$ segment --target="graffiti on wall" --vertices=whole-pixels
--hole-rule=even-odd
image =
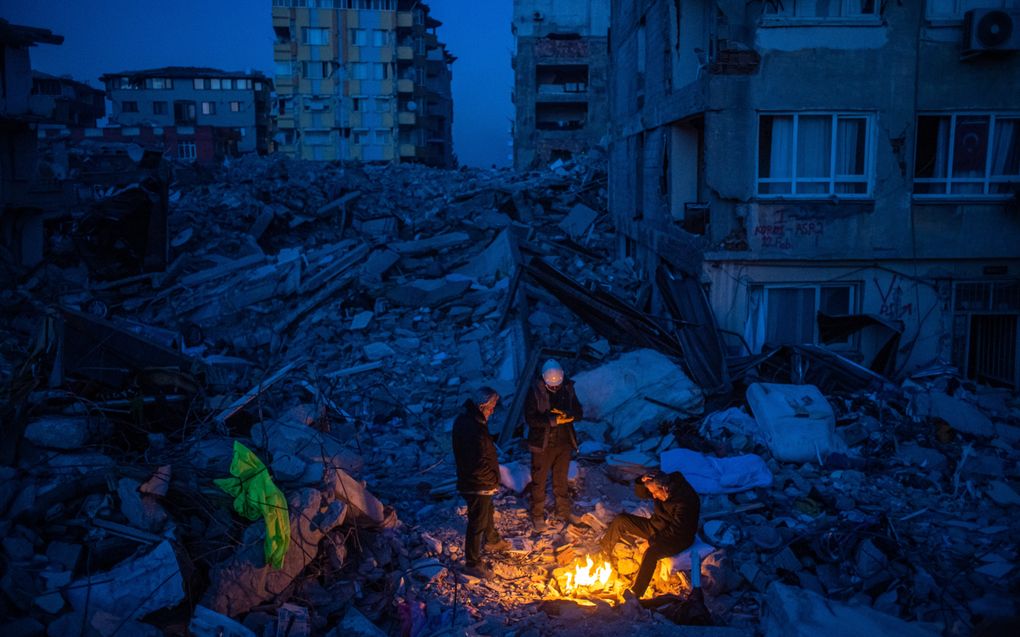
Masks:
[[[881,301],[879,313],[883,317],[894,320],[900,320],[913,314],[914,310],[913,303],[904,303],[904,293],[901,276],[893,274],[887,285],[883,286],[876,276],[873,281]]]
[[[788,219],[783,208],[775,211],[769,212],[762,210],[759,215],[758,222],[752,229],[753,236],[760,240],[762,248],[791,249],[805,238],[825,236],[825,221],[815,219]]]

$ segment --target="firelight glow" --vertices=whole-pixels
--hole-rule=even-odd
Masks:
[[[584,589],[593,591],[605,589],[612,575],[612,569],[609,562],[604,562],[601,566],[595,567],[593,572],[594,563],[591,556],[587,554],[585,565],[575,564],[574,571],[565,573],[562,588],[565,594],[572,595]]]

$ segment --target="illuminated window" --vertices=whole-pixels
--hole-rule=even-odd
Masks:
[[[1020,185],[1020,113],[980,114],[923,114],[918,117],[913,193],[919,196],[978,196],[1001,197],[1009,196]]]
[[[216,111],[216,106],[215,102],[207,101],[203,101],[201,104],[201,113],[204,115],[215,115]]]
[[[241,111],[241,102],[239,101],[231,101],[230,104],[230,111],[235,113]]]

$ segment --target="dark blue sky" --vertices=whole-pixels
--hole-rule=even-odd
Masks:
[[[34,69],[57,75],[67,74],[97,86],[100,74],[121,70],[174,65],[212,66],[230,70],[256,69],[271,74],[272,66],[271,0],[176,0],[170,3],[154,0],[61,0],[55,3],[36,0],[4,0],[0,16],[13,23],[48,28],[65,37],[63,46],[39,45],[31,51]],[[510,65],[512,0],[429,0],[433,15],[444,23],[438,33],[458,60],[454,65],[454,148],[463,165],[508,165],[512,77]]]

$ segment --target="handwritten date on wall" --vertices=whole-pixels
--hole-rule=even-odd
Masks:
[[[785,220],[785,213],[781,210],[770,214],[764,212],[759,219],[759,224],[753,227],[753,235],[759,239],[763,248],[791,249],[806,237],[817,237],[824,236],[825,230],[825,222],[818,220]]]

